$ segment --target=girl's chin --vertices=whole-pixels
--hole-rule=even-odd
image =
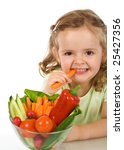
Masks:
[[[92,78],[90,76],[80,75],[75,75],[75,77],[74,81],[79,84],[82,83],[90,82],[88,81]]]
[[[86,78],[82,78],[84,79],[80,78],[75,78],[74,82],[77,84],[79,84],[87,82],[89,80]]]

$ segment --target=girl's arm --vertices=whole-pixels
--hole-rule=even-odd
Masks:
[[[107,104],[108,103],[104,102],[102,108],[102,117],[101,119],[91,123],[82,125],[74,126],[68,136],[66,140],[67,142],[70,141],[79,140],[83,140],[95,138],[105,137],[107,134]]]

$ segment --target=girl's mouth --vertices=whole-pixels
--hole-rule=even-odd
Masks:
[[[86,73],[89,69],[87,68],[75,68],[76,72],[76,74],[82,74]]]

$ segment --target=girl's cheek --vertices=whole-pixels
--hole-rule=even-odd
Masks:
[[[60,60],[61,62],[61,66],[62,70],[66,72],[67,71],[71,68],[73,61],[74,60],[70,57],[61,57]]]
[[[64,60],[62,64],[61,62],[61,67],[64,72],[67,72],[71,67],[71,63],[65,60],[65,62]]]

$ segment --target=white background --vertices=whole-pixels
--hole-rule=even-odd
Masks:
[[[11,150],[15,149],[22,150],[26,149],[16,136],[13,130],[9,121],[8,108],[8,103],[10,95],[15,96],[17,92],[21,96],[23,96],[23,92],[25,88],[40,90],[42,86],[43,80],[39,73],[38,68],[38,64],[46,54],[48,44],[49,32],[49,28],[59,17],[65,13],[74,9],[84,9],[89,8],[96,12],[103,20],[107,24],[108,28],[108,85],[108,146],[108,150],[116,149],[120,147],[120,140],[122,135],[124,124],[122,121],[122,114],[121,117],[121,133],[115,133],[112,127],[113,125],[113,114],[112,110],[114,105],[114,100],[110,99],[112,95],[111,88],[113,85],[112,75],[114,71],[112,64],[112,24],[112,20],[117,17],[121,19],[121,33],[123,32],[123,25],[121,12],[122,12],[121,8],[120,8],[122,4],[120,4],[121,0],[108,0],[70,0],[33,0],[9,0],[0,1],[0,147],[5,150]],[[123,105],[121,101],[121,115],[122,113]],[[122,79],[121,81],[121,89],[122,87]],[[121,40],[123,35],[121,34]],[[121,60],[122,63],[122,57]]]

